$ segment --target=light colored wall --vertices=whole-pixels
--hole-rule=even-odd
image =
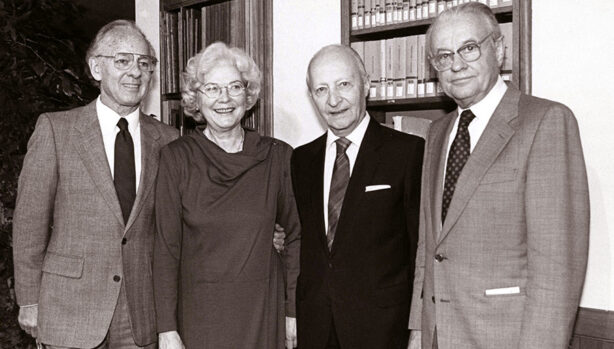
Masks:
[[[614,2],[599,0],[533,0],[532,55],[533,95],[563,102],[573,110],[578,120],[588,172],[591,207],[591,228],[589,262],[581,306],[614,311],[614,159],[614,93],[611,85],[614,80],[614,65],[612,61],[614,54],[614,27],[612,23],[614,16]]]
[[[135,20],[137,24],[147,37],[155,49],[156,51],[156,56],[160,61],[159,21],[159,1],[145,0],[135,0]],[[157,115],[159,119],[160,113],[160,73],[159,68],[160,64],[158,64],[150,89],[150,93],[143,103],[142,109],[145,113]]]
[[[295,147],[303,144],[316,138],[323,133],[325,128],[311,105],[307,91],[305,80],[307,66],[310,59],[317,50],[325,45],[340,42],[340,2],[328,0],[273,0],[274,52],[273,56],[274,116],[274,136],[287,142]]]

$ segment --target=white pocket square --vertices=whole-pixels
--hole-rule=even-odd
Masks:
[[[391,187],[392,186],[385,184],[381,184],[383,185],[370,185],[365,187],[365,192],[375,191],[379,190],[390,189]]]
[[[500,288],[494,289],[489,289],[485,290],[485,295],[490,296],[500,295],[504,295],[519,294],[521,289],[517,286],[515,287]]]

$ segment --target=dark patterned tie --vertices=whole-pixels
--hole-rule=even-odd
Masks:
[[[342,137],[336,140],[336,157],[334,166],[332,176],[329,194],[328,207],[328,224],[327,243],[329,251],[331,250],[336,230],[338,223],[339,217],[350,176],[350,166],[348,157],[345,152],[351,143],[348,139]]]
[[[470,137],[468,129],[469,124],[476,116],[469,110],[464,110],[461,114],[456,135],[450,149],[447,160],[442,206],[442,222],[444,222],[446,217],[449,206],[453,196],[458,178],[470,154]]]
[[[136,195],[136,186],[135,163],[134,148],[133,141],[128,129],[128,123],[125,118],[121,118],[117,125],[120,129],[119,133],[116,135],[114,157],[114,184],[121,208],[125,224],[127,223]]]

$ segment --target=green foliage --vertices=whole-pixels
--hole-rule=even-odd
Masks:
[[[39,113],[67,109],[84,104],[96,97],[98,91],[88,78],[84,57],[88,41],[73,24],[82,12],[71,0],[0,0],[0,348],[32,348],[32,340],[20,330],[16,321],[18,308],[14,302],[11,239],[11,224],[15,201],[18,177],[27,143]]]

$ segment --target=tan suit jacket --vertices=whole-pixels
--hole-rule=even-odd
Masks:
[[[431,348],[435,326],[439,348],[550,348],[566,348],[571,335],[586,270],[589,226],[589,206],[586,170],[576,121],[571,111],[561,104],[525,95],[510,86],[494,113],[459,177],[445,222],[441,225],[441,207],[444,172],[448,138],[457,115],[456,111],[433,123],[428,136],[427,155],[424,169],[421,208],[421,231],[410,327],[422,329],[422,348]]]
[[[134,338],[137,344],[145,345],[156,341],[155,317],[151,273],[151,261],[154,233],[154,184],[161,147],[177,137],[177,131],[144,114],[140,114],[142,158],[142,168],[139,188],[129,220],[124,223],[104,148],[94,101],[86,106],[67,111],[40,115],[29,144],[19,181],[17,202],[13,226],[15,276],[17,301],[21,305],[38,304],[39,338],[46,344],[70,347],[95,347],[105,338],[114,311],[122,282],[125,286]]]

